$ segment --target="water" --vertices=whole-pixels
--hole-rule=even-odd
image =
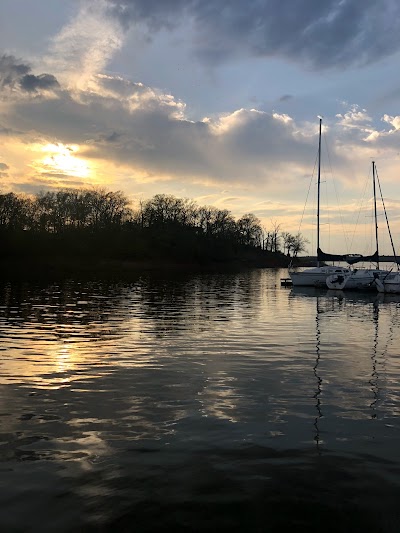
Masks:
[[[53,284],[2,282],[0,291],[0,531],[279,531],[288,526],[299,532],[317,526],[327,531],[399,531],[400,362],[399,349],[400,297],[280,288],[285,271],[256,270],[237,274],[142,275],[131,282],[67,281]]]

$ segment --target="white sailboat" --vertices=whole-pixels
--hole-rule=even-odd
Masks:
[[[388,276],[389,271],[384,269],[380,269],[379,258],[378,220],[377,217],[376,192],[376,166],[373,160],[372,165],[373,195],[374,201],[375,240],[376,244],[376,251],[374,255],[367,258],[360,256],[362,260],[366,260],[376,262],[376,268],[366,268],[354,269],[347,273],[342,275],[336,275],[334,274],[327,277],[326,284],[329,289],[342,290],[376,290],[378,281],[384,279]]]
[[[382,197],[382,201],[385,213],[386,221],[391,243],[392,249],[393,254],[397,268],[396,272],[389,271],[386,276],[381,279],[376,280],[376,284],[377,290],[381,293],[400,294],[400,280],[399,263],[399,259],[397,258],[391,233],[390,229],[387,215],[383,199]]]
[[[319,133],[318,156],[318,170],[317,193],[317,266],[299,271],[289,268],[289,275],[292,281],[292,286],[303,286],[326,287],[326,280],[329,275],[344,276],[350,272],[349,268],[337,266],[326,266],[320,256],[326,255],[320,249],[320,193],[321,171],[321,146],[322,124],[322,119],[320,116],[319,121]]]
[[[376,284],[377,290],[382,293],[400,294],[400,272],[389,272],[385,278],[376,280]]]

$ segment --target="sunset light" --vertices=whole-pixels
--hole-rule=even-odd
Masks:
[[[44,158],[39,161],[39,165],[41,165],[46,172],[55,173],[61,173],[68,176],[83,178],[88,178],[91,174],[90,166],[86,160],[80,158],[76,155],[79,151],[79,147],[76,145],[65,145],[61,144],[48,144],[42,147],[40,150],[46,154]]]
[[[400,0],[0,0],[0,213],[0,532],[18,532],[248,532],[398,533],[400,529],[400,68]]]

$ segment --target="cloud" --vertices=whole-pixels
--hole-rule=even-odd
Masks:
[[[108,11],[119,20],[124,27],[128,27],[132,24],[141,22],[145,22],[151,30],[159,30],[162,28],[172,28],[177,25],[179,20],[184,14],[196,9],[197,2],[192,0],[106,0],[108,5]]]
[[[18,61],[14,56],[8,55],[4,55],[0,57],[0,87],[2,90],[17,91],[24,93],[39,93],[45,91],[51,91],[59,87],[57,79],[52,74],[45,74],[35,75],[30,73],[31,67],[28,65]]]
[[[0,136],[12,136],[16,137],[24,134],[24,132],[15,130],[10,127],[6,127],[5,125],[0,123]]]
[[[400,116],[392,116],[385,114],[382,119],[385,122],[389,124],[393,127],[393,130],[391,131],[396,131],[400,130]]]
[[[97,161],[102,160],[129,168],[151,179],[158,177],[162,179],[174,177],[188,182],[221,183],[238,183],[249,178],[253,186],[258,181],[272,181],[282,167],[289,169],[309,160],[314,140],[309,134],[302,135],[292,119],[286,115],[271,114],[251,109],[243,109],[199,121],[192,121],[187,118],[185,104],[167,93],[117,77],[101,75],[97,79],[97,90],[68,91],[61,86],[56,98],[28,99],[16,99],[4,119],[4,128],[21,133],[26,143],[50,143],[76,144],[80,146],[80,156]]]
[[[293,95],[285,94],[286,95],[282,95],[279,99],[280,102],[283,102],[288,101],[293,99]]]
[[[112,160],[146,170],[152,174],[175,176],[182,180],[191,181],[201,180],[217,183],[237,183],[250,178],[252,185],[261,180],[271,181],[282,167],[290,168],[290,162],[308,160],[310,151],[310,140],[296,133],[294,125],[287,123],[279,116],[252,110],[241,109],[233,113],[216,117],[205,122],[194,122],[171,115],[161,101],[158,109],[136,109],[130,114],[114,111],[113,128],[109,135],[103,134],[87,141],[86,157],[107,157]]]
[[[394,53],[400,49],[399,33],[400,29],[400,4],[395,0],[323,0],[306,0],[288,3],[281,0],[193,0],[106,0],[111,14],[126,28],[132,25],[145,24],[151,33],[162,28],[173,28],[179,24],[193,24],[193,45],[196,55],[210,65],[241,55],[251,55],[260,57],[277,56],[306,63],[318,69],[371,63]]]
[[[9,167],[7,164],[3,163],[0,162],[0,178],[5,178],[9,175],[8,174],[6,171],[10,168]]]
[[[22,63],[18,63],[16,59],[12,56],[8,55],[3,55],[0,59],[0,87],[3,89],[9,87],[13,87],[19,83],[21,79],[30,71],[30,67]]]
[[[59,85],[55,76],[48,74],[43,74],[36,76],[31,74],[27,74],[23,76],[20,82],[20,85],[23,90],[30,92],[34,92],[42,90],[49,90],[59,86]]]
[[[103,70],[108,62],[121,47],[123,43],[123,31],[121,25],[118,21],[107,16],[107,4],[105,0],[91,0],[82,3],[79,11],[75,17],[68,23],[63,28],[52,40],[48,55],[42,60],[50,71],[56,73],[58,79],[62,80],[64,86],[71,88],[86,89],[91,83],[94,77]]]
[[[0,130],[27,146],[53,144],[78,145],[78,152],[71,158],[58,158],[56,164],[49,159],[48,166],[30,164],[31,169],[35,169],[35,179],[50,179],[50,173],[59,173],[61,168],[65,180],[79,176],[83,178],[83,167],[75,158],[87,158],[94,168],[105,164],[124,169],[125,175],[131,173],[138,181],[173,180],[216,187],[229,185],[251,189],[268,184],[271,190],[281,188],[283,175],[288,184],[298,185],[304,175],[309,175],[317,148],[317,123],[298,123],[289,115],[244,108],[195,121],[188,119],[185,103],[166,92],[110,74],[98,74],[92,77],[93,84],[88,88],[67,87],[59,83],[52,74],[32,75],[28,65],[10,56],[4,56],[0,68],[5,83],[14,89],[3,95],[6,110]],[[349,106],[329,127],[334,130],[332,137],[336,141],[331,148],[335,168],[345,169],[348,160],[357,161],[362,157],[369,157],[376,146],[394,148],[399,136],[398,117],[385,115],[384,122],[391,127],[377,133],[366,110],[355,106]],[[49,87],[57,87],[56,98],[45,93]],[[26,96],[15,98],[15,87]],[[30,94],[39,92],[43,97],[31,99]],[[10,161],[14,168],[17,161]]]
[[[381,121],[386,124],[386,128],[378,130],[372,124],[372,119],[368,115],[365,109],[361,109],[356,106],[352,106],[348,113],[336,115],[339,120],[338,124],[343,127],[345,134],[341,137],[345,143],[346,134],[351,128],[353,131],[351,135],[353,140],[358,137],[360,142],[367,147],[372,147],[379,155],[384,149],[386,152],[386,156],[392,156],[399,153],[398,149],[400,142],[400,116],[392,116],[385,113],[381,119]]]
[[[366,109],[362,109],[356,105],[352,105],[346,113],[342,114],[337,114],[336,116],[339,120],[339,124],[346,128],[358,128],[362,125],[368,124],[372,122],[372,118],[367,113]]]
[[[60,175],[58,180],[57,178],[52,176],[49,178],[45,176],[31,179],[29,182],[21,182],[13,183],[13,188],[16,192],[20,192],[28,194],[37,194],[46,191],[62,188],[83,188],[87,187],[87,183],[82,180],[71,180],[69,176]]]

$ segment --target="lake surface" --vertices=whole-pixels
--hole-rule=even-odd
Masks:
[[[82,281],[67,280],[57,283],[0,283],[0,530],[9,532],[30,531],[279,531],[286,527],[296,531],[310,531],[310,526],[327,531],[400,531],[400,297],[381,295],[281,288],[279,279],[288,275],[284,270],[259,270],[228,274],[143,274],[130,282]]]

